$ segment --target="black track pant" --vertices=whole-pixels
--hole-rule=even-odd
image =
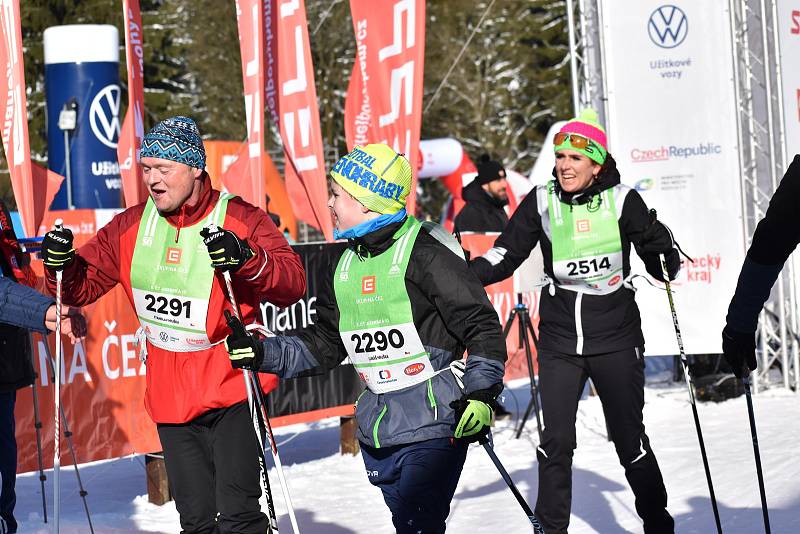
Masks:
[[[242,534],[264,534],[268,532],[267,516],[261,512],[259,502],[261,491],[259,463],[259,449],[247,404],[241,403],[227,408],[212,410],[185,424],[158,424],[158,432],[163,449],[170,489],[180,516],[182,532],[188,534],[233,533]]]
[[[632,349],[592,356],[575,356],[544,350],[539,353],[539,383],[544,421],[543,441],[537,452],[539,464],[539,486],[535,513],[548,534],[566,533],[570,517],[572,489],[572,460],[576,442],[576,413],[579,399],[588,377],[592,379],[602,404],[610,435],[627,479],[634,493],[636,510],[643,520],[645,534],[674,533],[674,521],[666,510],[667,496],[661,473],[645,432],[642,413],[644,402],[644,362],[642,349]]]

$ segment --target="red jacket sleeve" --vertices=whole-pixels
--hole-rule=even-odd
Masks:
[[[129,209],[117,215],[107,224],[98,230],[97,234],[77,250],[76,259],[63,273],[62,298],[64,304],[74,306],[83,306],[93,303],[110,290],[120,281],[120,252],[122,235],[138,222],[142,214],[144,204]],[[53,294],[55,290],[55,274],[46,269],[46,281],[48,290]]]
[[[285,307],[294,303],[304,295],[306,290],[305,272],[299,256],[291,249],[285,238],[265,212],[236,198],[230,201],[224,226],[246,239],[255,255],[231,276],[236,293],[256,294],[260,300],[266,300],[279,307]]]

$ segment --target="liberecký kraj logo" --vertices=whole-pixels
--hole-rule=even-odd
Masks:
[[[676,6],[667,4],[659,7],[650,15],[647,26],[648,34],[651,40],[656,46],[667,49],[675,48],[683,42],[688,34],[688,19],[683,10]]]
[[[647,22],[647,31],[651,42],[659,48],[671,51],[683,43],[688,35],[688,19],[684,11],[675,5],[667,4],[659,7],[652,12]],[[692,57],[661,57],[649,60],[649,68],[658,73],[662,79],[680,79],[685,71],[692,65]]]

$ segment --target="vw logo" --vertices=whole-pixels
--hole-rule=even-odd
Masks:
[[[92,102],[89,111],[89,116],[91,128],[95,136],[101,143],[110,148],[116,149],[120,130],[119,114],[120,108],[120,99],[121,91],[119,85],[112,84],[105,87],[97,93]]]
[[[160,338],[162,342],[167,342],[169,339],[169,337],[167,333],[162,331],[162,332],[159,333],[159,338]]]
[[[655,10],[650,16],[648,23],[648,33],[652,42],[659,47],[667,49],[674,48],[681,44],[685,39],[688,33],[688,19],[685,13],[679,7],[672,5],[663,5]]]

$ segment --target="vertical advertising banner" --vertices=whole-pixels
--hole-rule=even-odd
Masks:
[[[687,353],[721,353],[720,334],[744,256],[736,108],[733,75],[733,57],[727,0],[688,1],[626,0],[602,0],[608,107],[609,150],[616,160],[624,183],[638,190],[648,207],[657,209],[659,219],[671,228],[676,239],[694,261],[683,260],[681,273],[673,285],[675,301]],[[639,282],[636,298],[641,310],[647,354],[676,355],[678,350],[665,290]],[[645,274],[644,268],[632,250],[632,271]]]
[[[0,79],[0,115],[2,122],[2,140],[15,198],[26,236],[31,237],[36,235],[36,231],[52,199],[60,184],[60,176],[46,171],[31,163],[28,132],[26,98],[19,3],[18,0],[0,0],[0,28],[2,28],[2,39],[0,43],[0,61],[4,74]]]
[[[421,125],[425,34],[425,2],[421,0],[404,0],[375,2],[368,0],[351,0],[350,4],[356,40],[356,60],[349,84],[345,107],[345,128],[348,147],[378,142],[388,144],[408,158],[414,172],[411,188],[407,202],[408,211],[414,214],[416,203],[416,187],[418,175],[418,157]]]
[[[263,25],[262,17],[263,13],[262,0],[237,0],[236,7],[241,56],[247,131],[247,155],[249,159],[248,174],[242,174],[241,188],[237,187],[231,191],[239,195],[248,202],[264,210],[265,202],[263,183],[261,176],[262,156],[264,149],[264,60],[263,50],[264,46]],[[245,176],[250,177],[244,184]]]
[[[781,64],[781,71],[783,98],[784,103],[785,147],[787,164],[791,163],[795,155],[800,153],[800,69],[797,64],[800,59],[800,0],[777,0],[778,19],[778,41]]]
[[[264,18],[267,54],[267,73],[265,90],[268,108],[280,131],[285,153],[285,182],[296,216],[322,232],[328,241],[332,240],[332,223],[327,204],[327,182],[320,122],[304,0],[290,0],[278,3],[266,2]]]
[[[128,90],[128,108],[123,123],[117,148],[125,205],[129,207],[136,205],[146,200],[147,194],[142,178],[141,168],[137,162],[144,132],[143,114],[144,110],[144,93],[143,36],[139,0],[123,0],[123,17],[125,32]]]

